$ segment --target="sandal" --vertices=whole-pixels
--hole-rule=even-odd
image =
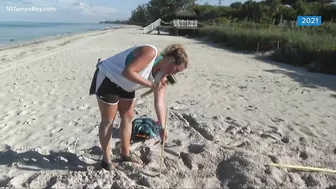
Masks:
[[[121,160],[122,162],[126,161],[127,162],[131,162],[143,165],[143,162],[137,155],[130,152],[129,156],[127,156],[119,155],[121,156]]]
[[[113,171],[111,170],[115,169],[115,167],[112,162],[108,163],[107,163],[103,160],[101,160],[101,167],[106,170],[109,171]]]

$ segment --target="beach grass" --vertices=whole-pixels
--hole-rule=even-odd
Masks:
[[[274,50],[274,52],[270,55],[273,60],[299,66],[309,66],[314,70],[321,72],[332,74],[336,74],[336,62],[332,60],[336,57],[336,36],[332,33],[336,31],[336,24],[330,23],[326,23],[321,27],[307,27],[303,28],[297,27],[283,27],[249,23],[248,24],[234,23],[229,24],[217,25],[205,25],[199,30],[198,35],[202,37],[206,37],[213,42],[221,43],[235,50],[241,50],[254,52],[258,52]],[[328,28],[325,30],[322,28]]]

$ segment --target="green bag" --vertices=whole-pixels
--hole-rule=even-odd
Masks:
[[[163,128],[155,121],[147,116],[148,115],[144,115],[140,117],[133,120],[132,123],[132,130],[131,139],[136,140],[144,140],[152,138],[154,138],[160,135],[161,132],[163,132]]]

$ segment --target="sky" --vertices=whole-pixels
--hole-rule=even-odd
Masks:
[[[100,21],[111,20],[125,20],[129,18],[132,10],[134,10],[137,6],[148,2],[150,0],[0,0],[0,21],[20,21],[43,22],[73,22],[96,23]],[[222,5],[229,5],[233,2],[239,1],[244,2],[247,0],[222,0]],[[218,4],[218,0],[200,0],[200,4],[203,4],[207,2],[210,4]]]

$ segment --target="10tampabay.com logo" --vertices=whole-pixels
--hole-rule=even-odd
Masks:
[[[297,26],[321,26],[322,24],[322,16],[298,16],[297,19]]]

